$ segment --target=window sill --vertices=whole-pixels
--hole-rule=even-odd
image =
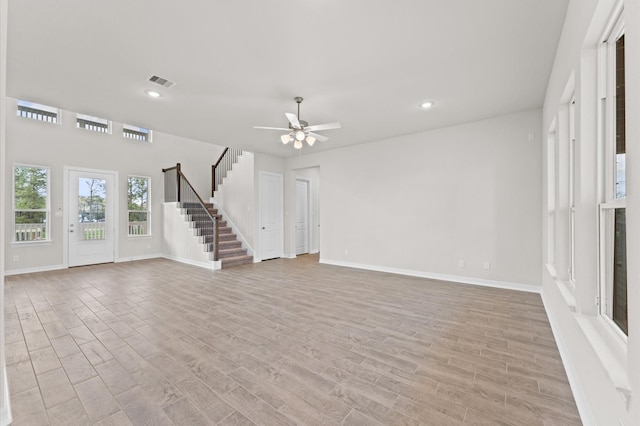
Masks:
[[[631,397],[631,389],[628,378],[627,369],[627,345],[611,328],[601,316],[595,316],[579,314],[574,313],[574,317],[591,346],[598,357],[608,376],[614,386],[619,393],[628,410]]]
[[[555,281],[559,291],[563,297],[569,309],[572,313],[576,313],[576,299],[572,288],[570,282],[557,280]]]
[[[42,240],[38,241],[14,241],[10,243],[10,246],[13,247],[34,246],[41,245],[50,245],[52,244],[52,240]]]
[[[546,264],[545,264],[547,271],[551,277],[555,280],[557,276],[557,272],[554,264],[548,263]]]
[[[136,239],[149,239],[153,237],[151,234],[147,234],[149,235],[127,235],[127,238]]]
[[[601,364],[612,384],[618,392],[628,411],[631,398],[631,389],[628,376],[627,361],[627,341],[613,327],[610,321],[601,315],[588,315],[576,313],[576,298],[572,288],[573,283],[557,280],[555,266],[551,264],[545,264],[546,268],[549,274],[553,279],[560,293],[585,337]]]

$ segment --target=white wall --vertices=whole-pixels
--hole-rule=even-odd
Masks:
[[[255,196],[254,161],[254,154],[249,152],[244,152],[227,176],[219,187],[215,194],[215,201],[224,211],[227,216],[232,222],[238,232],[243,236],[251,251],[254,251],[254,236],[256,228],[256,218],[254,213],[258,211],[254,203]]]
[[[627,188],[627,245],[629,333],[626,344],[612,334],[599,317],[595,297],[598,293],[598,203],[603,201],[603,191],[598,169],[601,153],[598,140],[597,47],[605,26],[616,5],[616,0],[570,1],[563,30],[545,99],[543,114],[543,132],[547,131],[555,120],[559,123],[568,100],[564,88],[575,84],[577,117],[576,180],[576,237],[575,290],[571,290],[563,281],[562,273],[554,277],[553,270],[542,263],[543,299],[554,330],[581,414],[585,425],[640,425],[640,330],[637,326],[640,322],[640,262],[634,261],[640,257],[640,148],[636,142],[640,139],[640,120],[632,118],[640,116],[640,0],[628,0],[624,1],[626,82]],[[545,178],[542,217],[546,223],[548,182]],[[547,162],[547,151],[543,149],[543,176],[552,168],[560,170]],[[631,389],[631,398],[628,408],[621,393],[617,388]],[[549,236],[545,232],[542,246],[546,256]],[[566,220],[559,211],[555,222]],[[561,244],[556,250],[567,250],[568,246]],[[565,254],[556,258],[561,263]]]
[[[167,258],[185,263],[210,269],[219,269],[219,262],[214,262],[211,258],[211,252],[205,252],[201,243],[202,238],[196,235],[195,230],[188,220],[186,215],[182,210],[178,208],[179,203],[175,202],[166,202],[162,204],[162,224],[163,228],[162,237],[162,248],[163,256]]]
[[[119,222],[117,260],[126,260],[160,255],[162,251],[162,226],[163,176],[162,169],[181,163],[183,172],[202,197],[210,193],[210,175],[211,165],[221,154],[224,147],[157,132],[153,133],[152,144],[121,138],[122,124],[113,123],[113,135],[103,134],[75,128],[75,113],[64,110],[60,126],[15,116],[15,99],[7,98],[6,152],[5,169],[3,177],[9,209],[12,195],[12,163],[24,163],[50,167],[51,197],[51,208],[54,213],[59,206],[66,208],[63,204],[63,167],[68,166],[117,171],[119,175]],[[7,272],[13,272],[64,267],[63,254],[63,219],[51,213],[51,243],[21,245],[5,241],[5,258]],[[127,237],[127,218],[127,175],[151,176],[151,215],[152,237]],[[12,216],[8,214],[4,222],[6,229],[12,229]],[[20,259],[13,261],[15,255]]]
[[[5,227],[0,225],[0,426],[4,426],[11,423],[11,417],[9,400],[9,396],[7,390],[7,380],[5,372],[5,336],[4,332],[5,328],[4,301],[4,271],[5,267],[4,256]],[[0,0],[0,176],[5,176],[6,165],[5,154],[6,116],[5,110],[6,86],[7,44],[7,26],[8,0]],[[5,187],[0,184],[0,224],[4,224],[5,212]]]
[[[323,262],[369,267],[423,275],[437,275],[470,281],[520,286],[531,289],[540,285],[540,232],[539,208],[541,195],[540,156],[541,111],[533,110],[472,123],[306,156],[288,158],[285,199],[288,220],[295,209],[295,173],[295,169],[319,166],[322,174],[320,193],[320,255]],[[292,221],[287,220],[285,253],[293,252]],[[487,260],[490,264],[490,270],[482,268]],[[464,268],[457,266],[460,259],[464,261]]]

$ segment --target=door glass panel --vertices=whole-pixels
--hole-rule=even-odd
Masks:
[[[78,218],[80,239],[85,240],[104,240],[106,237],[106,220],[108,219],[105,214],[106,210],[106,181],[102,179],[80,177],[78,180]]]

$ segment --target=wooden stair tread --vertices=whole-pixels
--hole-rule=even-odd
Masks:
[[[253,263],[253,256],[247,254],[246,249],[242,248],[242,243],[237,238],[232,229],[214,207],[212,203],[204,203],[210,215],[216,219],[218,231],[218,259],[220,260],[222,267],[229,267]],[[181,208],[187,212],[187,219],[202,238],[202,243],[205,251],[209,252],[213,252],[213,227],[207,213],[203,211],[199,205],[192,203],[185,203]]]
[[[253,263],[253,257],[249,255],[240,255],[242,256],[237,256],[225,258],[220,259],[221,262],[223,267],[228,266],[238,266],[240,265]]]

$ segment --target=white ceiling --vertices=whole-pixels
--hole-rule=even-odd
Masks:
[[[9,0],[7,95],[221,145],[281,156],[296,155],[300,153],[278,141],[282,132],[252,129],[252,125],[286,127],[285,112],[295,112],[294,96],[302,96],[301,118],[312,124],[341,121],[343,129],[320,132],[331,139],[302,150],[303,154],[437,128],[528,109],[541,107],[567,6],[568,0],[242,0],[230,1],[110,0]],[[153,73],[178,83],[168,90],[147,81]],[[143,91],[157,87],[164,96],[153,101]],[[421,111],[418,104],[427,98],[436,102],[432,110]]]

